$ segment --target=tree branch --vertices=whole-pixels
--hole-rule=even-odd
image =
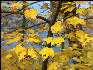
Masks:
[[[52,18],[51,23],[52,21],[51,26],[55,24],[57,16],[58,16],[58,12],[60,11],[61,5],[62,2],[60,1],[57,8],[55,9],[54,10],[52,15],[51,16],[51,20]]]
[[[45,22],[37,24],[36,24],[27,28],[28,29],[33,27],[36,26],[43,24],[45,24]]]
[[[36,26],[47,23],[45,22],[37,24],[36,24],[25,29],[33,28],[32,27]],[[9,30],[14,29],[16,29],[10,32],[7,33],[11,33],[15,31],[17,31],[15,30],[20,28],[18,27],[11,27],[13,28],[8,28]]]
[[[21,12],[15,12],[11,11],[1,10],[1,13],[5,13],[16,14],[25,15]],[[38,16],[35,17],[43,20],[47,23],[50,23],[49,20],[41,16],[36,15]]]
[[[27,5],[23,8],[15,12],[19,12],[28,6],[32,5],[33,4],[40,2],[39,0],[38,2],[34,2],[28,5]],[[12,13],[5,15],[0,18],[13,14]]]
[[[18,14],[23,15],[23,13],[22,12],[18,12],[8,11],[1,9],[1,13],[7,13],[14,14]]]
[[[37,15],[36,17],[45,21],[47,22],[45,23],[49,23],[51,22],[47,19],[41,16],[39,16]]]

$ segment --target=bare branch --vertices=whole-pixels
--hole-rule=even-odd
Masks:
[[[41,16],[39,16],[37,15],[36,17],[45,21],[47,22],[45,23],[49,23],[51,22],[47,19]]]

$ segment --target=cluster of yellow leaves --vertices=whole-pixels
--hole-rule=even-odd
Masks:
[[[78,62],[82,61],[78,58],[76,57],[73,57],[73,60]]]
[[[18,56],[19,52],[26,50],[23,46],[22,48],[22,43],[18,44],[17,46],[10,50],[11,51],[15,51],[16,55],[17,54]]]
[[[60,24],[63,23],[63,19],[62,21],[57,21],[52,27],[51,25],[51,29],[52,33],[60,32],[63,28],[64,27]]]
[[[24,14],[26,18],[31,18],[36,19],[36,15],[37,17],[36,13],[40,13],[40,12],[34,9],[29,9],[31,10],[25,10]]]
[[[61,67],[62,67],[70,61],[70,56],[72,56],[73,55],[71,50],[67,49],[65,49],[64,52],[55,52],[54,59],[55,61],[59,63]],[[69,53],[69,51],[70,51],[70,52]]]
[[[16,32],[23,31],[25,31],[25,29],[17,29]]]
[[[54,38],[51,43],[51,45],[57,44],[57,46],[58,48],[63,41],[64,43],[64,38],[60,37],[56,38]]]
[[[62,5],[66,5],[71,4],[72,5],[76,3],[73,2],[68,2],[60,4]]]
[[[7,44],[10,44],[14,42],[17,42],[22,38],[23,34],[18,32],[18,31],[14,32],[10,33],[12,34],[5,34],[7,35],[3,38],[6,40],[9,40],[5,43]],[[19,31],[20,31],[20,30],[19,29]]]
[[[64,38],[60,37],[52,39],[54,38],[51,37],[46,38],[42,39],[47,42],[48,45],[51,41],[51,46],[54,46],[52,45],[57,44],[58,48],[63,41],[64,43]]]
[[[42,39],[47,42],[48,45],[51,41],[52,43],[53,38],[51,37],[46,38]]]
[[[29,54],[32,58],[37,59],[36,52],[32,49],[28,49],[28,56]]]
[[[91,5],[91,8],[93,8],[93,5]]]
[[[91,46],[93,49],[93,43],[91,41]],[[92,40],[93,40],[93,39],[92,38]]]
[[[76,33],[72,32],[68,34],[65,34],[65,37],[72,39],[75,38],[75,34]]]
[[[47,31],[48,27],[49,26],[46,26],[41,29],[40,27],[37,31],[39,32],[46,31]]]
[[[62,8],[59,10],[65,9],[64,13],[68,12],[69,10],[70,12],[76,7],[70,6],[76,4],[73,2],[65,2],[67,3],[62,3]]]
[[[93,52],[91,51],[90,50],[87,54],[87,56],[89,59],[89,64],[92,65],[93,65]]]
[[[32,38],[41,39],[41,36],[38,35],[38,33],[34,34],[30,34],[24,37],[28,38],[31,37]]]
[[[87,8],[80,8],[76,10],[76,14],[79,13],[80,13],[80,15],[84,14],[84,13],[86,9]]]
[[[14,37],[19,36],[23,36],[23,34],[21,33],[19,33],[19,31],[23,31],[23,28],[22,30],[18,29],[18,31],[14,32],[13,32],[10,34],[5,34],[8,36],[13,36]]]
[[[9,23],[12,24],[18,24],[14,22],[11,22],[13,23]]]
[[[62,8],[59,9],[62,10],[69,7],[69,5],[63,5]]]
[[[93,9],[87,8],[80,8],[76,10],[76,14],[79,13],[81,14],[79,15],[84,15],[85,11],[86,11],[91,14],[93,14]]]
[[[51,62],[49,65],[47,70],[58,70],[58,66],[59,67],[61,66],[57,63],[59,62]]]
[[[30,33],[34,33],[34,30],[32,29],[28,29],[30,30],[25,30]]]
[[[77,38],[81,38],[80,41],[80,42],[84,42],[82,41],[87,37],[87,33],[86,35],[83,31],[79,30],[80,31],[76,31],[76,36]]]
[[[7,55],[6,58],[7,59],[11,58],[13,56],[11,55]]]
[[[87,1],[74,1],[74,2],[79,4],[83,4]]]
[[[5,38],[5,36],[4,35],[8,33],[10,30],[6,29],[5,30],[1,32],[1,38]]]
[[[44,47],[40,52],[39,54],[41,54],[43,59],[43,61],[48,58],[48,56],[52,57],[52,59],[54,55],[54,51],[53,48]]]
[[[8,29],[4,29],[6,30],[2,31],[2,33],[7,33],[11,30]]]
[[[33,38],[27,38],[26,41],[29,42],[38,43],[42,42],[40,40]]]
[[[75,32],[77,33],[72,32],[68,34],[65,34],[65,37],[69,38],[74,41],[75,41],[76,37],[77,39],[80,43],[81,43],[83,47],[88,45],[89,42],[90,44],[91,40],[93,43],[93,37],[88,37],[88,34],[87,34],[80,30],[79,30],[77,31]],[[73,46],[75,46],[74,44]],[[77,45],[76,44],[76,46],[77,46]]]
[[[71,24],[75,26],[78,24],[85,24],[85,23],[84,19],[80,19],[77,17],[73,17],[69,18],[66,20],[67,24]]]
[[[22,43],[18,44],[17,46],[10,50],[10,51],[14,51],[17,55],[19,60],[23,59],[25,54],[26,56],[27,54],[27,49],[24,47],[22,47]],[[28,49],[28,56],[29,54],[32,58],[37,59],[36,52],[32,49]],[[9,57],[8,55],[6,58]]]
[[[26,54],[26,50],[23,46],[22,48],[22,44],[18,44],[17,46],[12,49],[10,49],[10,51],[14,51],[17,55],[19,60],[20,60],[25,57],[23,56]]]
[[[74,43],[72,45],[74,50],[75,49],[78,47],[78,44]]]
[[[7,11],[12,9],[5,7],[4,6],[3,10],[7,10]]]
[[[60,57],[63,63],[64,62],[69,62],[69,59],[71,58],[69,58],[67,53],[63,52],[62,52]]]
[[[91,14],[93,14],[93,9],[88,8],[88,9],[85,10],[87,11]]]
[[[1,4],[1,9],[3,6],[3,4]]]
[[[4,32],[1,32],[1,38],[3,38],[4,34]]]
[[[70,64],[70,67],[69,65],[68,70],[75,70],[77,68],[80,70],[92,70],[93,68],[92,66],[88,66],[84,64]]]
[[[9,39],[6,43],[6,44],[10,44],[14,42],[18,42],[21,38],[20,36],[17,36],[13,39]],[[10,38],[11,38],[11,37],[10,36]]]
[[[67,9],[63,12],[66,13],[68,11],[72,12],[71,11],[76,7],[71,7]]]
[[[23,4],[24,3],[15,3],[10,6],[11,7],[15,7],[15,6],[19,8],[20,10],[22,8]]]
[[[63,66],[63,61],[62,63],[63,60],[59,57],[61,56],[61,52],[55,52],[54,57],[54,61],[57,62],[62,66]]]
[[[83,31],[79,30],[80,31],[76,31],[76,36],[78,39],[82,44],[82,46],[88,45],[86,44],[89,42],[91,41],[89,40],[93,41],[93,37],[88,37],[88,34],[85,34]]]
[[[37,43],[43,45],[44,43],[45,42],[41,41],[42,37],[38,35],[38,33],[34,34],[30,34],[25,36],[26,38],[27,43],[28,42]]]

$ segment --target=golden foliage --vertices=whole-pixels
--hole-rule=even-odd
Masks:
[[[83,4],[87,1],[73,1],[79,4]]]
[[[36,15],[37,17],[36,13],[40,13],[40,12],[34,9],[29,9],[31,10],[25,10],[24,14],[26,18],[31,18],[36,19]]]
[[[25,30],[30,33],[34,33],[34,30],[32,29],[27,29],[29,30]]]
[[[50,27],[46,26],[41,29],[40,27],[37,31],[39,32],[46,31],[48,31],[46,30]]]
[[[61,32],[61,31],[63,28],[64,27],[60,24],[63,23],[63,20],[59,21],[57,21],[52,27],[51,25],[51,29],[52,33]]]
[[[7,59],[11,58],[13,56],[11,55],[7,55],[6,58]]]
[[[67,9],[63,12],[66,13],[68,11],[72,12],[71,11],[76,7],[71,7]]]
[[[52,57],[52,59],[54,55],[54,51],[53,48],[44,47],[40,52],[39,54],[41,54],[43,59],[43,61],[48,58],[48,56]]]
[[[64,43],[64,38],[60,37],[54,38],[54,39],[51,37],[46,38],[42,39],[47,42],[48,45],[51,41],[51,46],[54,46],[52,45],[57,44],[58,48],[63,41]]]
[[[61,66],[57,63],[59,62],[51,62],[49,65],[47,70],[58,70],[58,67]]]
[[[71,24],[75,26],[75,28],[77,24],[81,24],[85,25],[85,20],[84,19],[80,19],[77,17],[73,17],[69,18],[66,20],[67,24]]]
[[[20,9],[21,9],[23,5],[23,3],[15,3],[13,4],[9,7],[14,7],[12,8],[17,7]]]

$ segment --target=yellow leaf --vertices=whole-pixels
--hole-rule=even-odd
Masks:
[[[86,9],[87,8],[80,8],[76,10],[76,14],[79,13],[80,13],[80,15],[84,14],[84,13]]]
[[[30,30],[25,30],[30,33],[34,33],[34,30],[32,29],[28,29]]]
[[[11,7],[18,7],[20,10],[22,8],[23,4],[24,3],[15,3],[10,6]]]
[[[50,65],[49,65],[47,70],[58,70],[58,66],[59,67],[61,66],[57,63],[59,62],[51,62]]]
[[[32,58],[37,59],[36,52],[32,49],[28,49],[28,56],[29,54]]]
[[[55,44],[57,44],[58,48],[63,41],[64,43],[64,38],[60,37],[56,38],[54,38],[51,43],[51,46]]]
[[[88,9],[90,8],[86,9],[90,14],[93,14],[93,9]]]
[[[41,54],[43,59],[43,61],[48,58],[48,56],[52,57],[52,59],[54,55],[54,51],[53,48],[44,47],[40,52],[39,54]]]
[[[68,11],[72,12],[71,11],[76,7],[71,7],[67,9],[63,12],[66,13]]]
[[[42,41],[34,38],[27,38],[26,41],[28,42],[39,43]]]
[[[51,25],[51,29],[52,33],[61,32],[63,28],[64,27],[60,24],[63,23],[63,20],[60,21],[57,21],[52,27]]]
[[[84,19],[80,19],[77,17],[73,17],[69,18],[65,21],[67,21],[67,24],[71,24],[75,26],[75,28],[77,24],[85,24],[85,23]]]
[[[52,37],[50,37],[42,39],[47,42],[48,45],[53,39]]]
[[[83,4],[87,1],[74,1],[79,4]]]
[[[24,58],[24,55],[26,55],[26,50],[25,50],[21,52],[20,52],[18,56],[19,61],[20,60]]]
[[[13,56],[11,55],[7,55],[6,58],[7,59],[11,58]]]
[[[31,10],[25,10],[24,14],[26,18],[31,18],[36,19],[36,15],[37,17],[36,13],[40,13],[40,12],[34,9],[29,9]]]
[[[87,56],[89,59],[93,59],[93,52],[90,52],[90,50],[87,54]]]
[[[93,8],[93,5],[91,5],[91,8]]]

